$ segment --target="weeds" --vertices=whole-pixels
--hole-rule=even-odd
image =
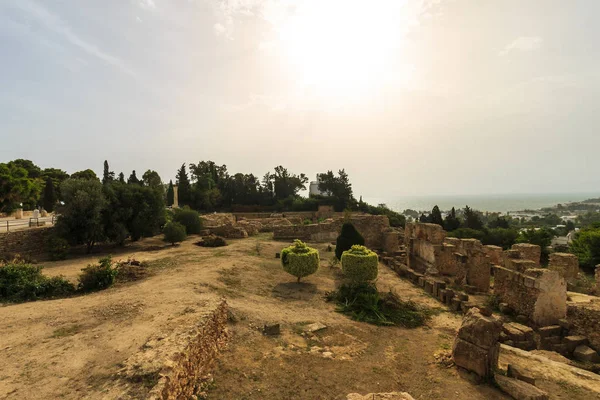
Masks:
[[[336,302],[338,307],[335,311],[345,314],[358,321],[365,322],[377,325],[384,325],[389,326],[393,325],[400,326],[407,328],[414,328],[424,325],[426,321],[430,318],[430,312],[417,306],[414,302],[401,300],[397,295],[391,292],[385,293],[378,292],[376,286],[372,284],[363,283],[353,285],[345,284],[340,287],[338,291],[328,293],[327,300]]]

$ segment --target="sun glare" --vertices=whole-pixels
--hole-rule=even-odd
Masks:
[[[411,23],[402,2],[398,0],[365,2],[349,1],[322,0],[300,2],[295,9],[292,16],[281,21],[276,28],[281,52],[289,65],[290,76],[302,91],[311,93],[320,97],[333,98],[339,101],[355,99],[370,95],[390,82],[401,82],[410,79],[410,68],[398,61],[407,27]]]

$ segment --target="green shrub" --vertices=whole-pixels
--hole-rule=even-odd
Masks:
[[[100,290],[110,287],[114,282],[118,271],[113,265],[111,257],[108,256],[100,259],[98,264],[91,264],[81,270],[83,271],[79,276],[79,282],[78,289],[85,292]]]
[[[342,269],[345,276],[353,282],[367,282],[375,280],[377,278],[378,270],[378,258],[377,254],[365,247],[358,245],[354,245],[351,249],[344,252],[341,257]]]
[[[70,248],[68,241],[66,239],[56,236],[51,236],[48,240],[46,244],[48,253],[49,253],[51,260],[62,260],[66,259]]]
[[[181,242],[186,239],[187,235],[185,226],[177,222],[169,222],[164,226],[163,230],[164,238],[163,240],[172,244],[173,245],[178,242]]]
[[[0,267],[0,299],[5,301],[16,302],[30,301],[44,298],[63,297],[70,295],[75,291],[74,285],[61,276],[54,277],[50,278],[43,275],[41,271],[44,267],[20,263],[10,263]]]
[[[218,247],[227,246],[225,239],[219,236],[214,235],[210,235],[202,238],[202,240],[196,243],[195,244],[199,246],[206,247]]]
[[[337,258],[341,260],[342,253],[347,250],[348,250],[354,245],[364,245],[365,241],[361,234],[357,231],[353,224],[349,222],[345,222],[342,226],[340,234],[337,239],[335,253]]]
[[[177,222],[181,224],[185,227],[187,234],[199,234],[202,229],[202,222],[198,212],[190,209],[186,207],[182,209],[176,209],[173,216],[173,221]]]
[[[391,292],[385,293],[379,293],[375,285],[371,283],[362,283],[358,284],[344,284],[337,291],[328,293],[327,300],[336,302],[338,307],[336,311],[349,315],[352,319],[377,325],[393,325],[402,326],[406,328],[415,328],[424,324],[431,315],[430,311],[420,308],[414,303],[410,301],[403,301],[395,294]]]
[[[318,270],[320,260],[318,250],[307,246],[306,244],[299,240],[295,240],[292,246],[282,249],[281,254],[281,261],[284,270],[292,275],[296,276],[299,282],[302,277],[308,276],[314,273]]]

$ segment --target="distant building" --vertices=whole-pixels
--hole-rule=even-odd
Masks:
[[[318,173],[316,177],[317,181],[311,181],[309,187],[309,197],[312,196],[324,196],[327,194],[324,192],[320,191],[318,187],[319,186],[320,178],[319,180],[319,175]]]

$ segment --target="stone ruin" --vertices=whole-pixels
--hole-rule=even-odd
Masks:
[[[489,252],[493,253],[495,249],[488,249],[475,239],[446,238],[446,233],[439,224],[407,223],[404,238],[404,242],[406,250],[408,267],[423,274],[443,277],[451,283],[460,286],[467,286],[474,292],[488,292],[490,285],[490,274],[491,266]]]

